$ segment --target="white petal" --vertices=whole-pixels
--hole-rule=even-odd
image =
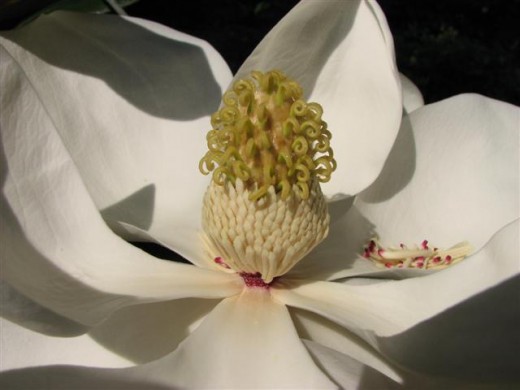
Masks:
[[[398,335],[379,340],[379,347],[383,354],[405,367],[434,376],[442,376],[482,382],[500,382],[517,381],[520,364],[518,360],[518,347],[519,343],[518,330],[520,326],[518,291],[520,291],[520,277],[516,277],[445,310],[429,320],[424,321]]]
[[[46,367],[39,369],[15,371],[0,377],[0,384],[15,388],[23,388],[29,384],[51,389],[125,388],[124,383],[130,388],[162,389],[167,388],[238,388],[242,389],[303,388],[337,388],[315,364],[297,335],[288,312],[284,306],[273,301],[266,290],[249,289],[239,296],[224,300],[209,314],[203,322],[180,346],[177,351],[159,360],[140,366],[115,370],[90,369],[79,367]]]
[[[390,269],[377,267],[372,261],[362,257],[363,249],[367,242],[374,237],[374,226],[359,211],[356,206],[350,207],[353,199],[342,199],[329,203],[329,212],[331,216],[331,222],[328,237],[288,273],[288,277],[293,278],[319,280],[335,280],[347,277],[362,276],[369,277],[384,277],[388,279],[401,279],[409,277],[424,276],[430,274],[429,270],[411,269]]]
[[[188,265],[159,260],[128,244],[113,234],[104,223],[88,193],[74,163],[63,144],[62,140],[30,82],[4,51],[0,64],[6,72],[1,72],[2,78],[2,101],[0,160],[0,176],[4,180],[0,206],[2,220],[0,238],[10,244],[0,246],[3,276],[7,282],[32,300],[60,314],[85,324],[92,325],[122,306],[133,303],[187,297],[218,298],[236,294],[243,286],[239,277],[215,271],[204,270]],[[27,122],[18,119],[27,115],[32,119]],[[16,104],[18,99],[25,104]]]
[[[514,388],[515,384],[500,381],[484,383],[474,379],[466,380],[435,376],[429,376],[411,372],[403,371],[404,383],[399,383],[395,382],[369,367],[363,365],[348,356],[316,343],[305,341],[306,346],[317,363],[334,381],[340,385],[342,389],[363,389],[386,390],[437,390],[441,389],[474,390],[489,390]]]
[[[72,366],[47,366],[41,367],[16,370],[0,374],[0,385],[11,390],[43,389],[48,390],[83,390],[100,389],[123,390],[163,390],[172,389],[172,385],[164,384],[157,384],[158,380],[152,376],[131,375],[138,369],[101,369]],[[469,390],[490,390],[515,388],[515,384],[470,382],[465,382],[458,380],[412,374],[407,375],[405,384],[401,385],[393,381],[373,370],[342,354],[312,342],[304,340],[305,345],[316,362],[343,390],[352,388],[361,389],[394,390],[431,390],[446,389]],[[248,387],[240,386],[241,390]]]
[[[259,45],[239,70],[236,77],[244,77],[252,70],[280,69],[301,84],[309,100],[318,102],[324,109],[324,118],[333,134],[332,146],[335,151],[338,167],[331,181],[322,187],[327,195],[344,194],[354,194],[366,188],[378,175],[391,148],[398,130],[402,111],[401,91],[398,72],[395,67],[392,39],[385,20],[377,4],[363,1],[302,1],[278,23]]]
[[[157,359],[173,351],[181,341],[193,331],[201,320],[218,303],[212,300],[190,299],[183,299],[167,302],[152,303],[127,307],[115,313],[100,325],[92,329],[89,335],[77,337],[52,337],[34,332],[0,318],[0,332],[2,349],[0,367],[2,371],[19,368],[57,364],[65,364],[101,367],[126,367],[136,363],[146,362]]]
[[[341,389],[375,389],[380,390],[397,388],[401,389],[397,384],[386,377],[364,365],[349,356],[332,349],[311,341],[304,340],[306,346],[314,359],[320,367],[325,372],[339,385]],[[368,380],[371,386],[364,387]]]
[[[218,304],[218,300],[196,299],[181,299],[172,301],[142,304],[126,307],[114,313],[105,321],[91,330],[88,334],[106,348],[136,363],[143,363],[156,360],[174,351],[177,347],[199,324],[206,315]]]
[[[437,375],[489,381],[505,381],[517,379],[519,366],[517,357],[518,351],[518,331],[520,324],[518,292],[520,279],[519,246],[519,225],[518,220],[498,232],[483,249],[467,260],[446,270],[419,280],[409,280],[366,287],[369,291],[396,302],[406,311],[403,332],[387,339],[380,340],[379,344],[384,353],[415,370]]]
[[[19,368],[57,364],[71,364],[102,367],[125,367],[131,365],[130,361],[106,349],[87,335],[75,337],[54,337],[31,331],[4,319],[0,317],[0,334],[1,348],[0,369],[4,371]]]
[[[384,245],[419,244],[425,239],[437,247],[447,248],[467,239],[477,250],[484,245],[495,232],[519,216],[519,148],[520,110],[512,105],[476,95],[461,95],[418,109],[405,118],[394,148],[379,178],[372,186],[357,197],[356,205],[366,219],[371,222]]]
[[[10,69],[11,76],[2,83],[2,88],[9,90],[14,104],[23,105],[27,103],[16,99],[16,85],[12,85],[16,73],[23,72],[35,90],[74,162],[93,200],[108,221],[123,221],[147,230],[168,232],[193,221],[198,225],[202,196],[208,180],[198,172],[198,161],[205,153],[205,134],[209,124],[209,116],[219,105],[222,90],[230,81],[231,73],[221,56],[205,42],[154,23],[132,18],[124,19],[113,16],[59,12],[39,18],[23,28],[4,33],[0,42],[19,65],[21,69]],[[27,126],[36,127],[38,119],[30,109],[17,119]],[[182,243],[183,237],[173,237],[172,241]]]
[[[371,367],[397,382],[401,382],[402,379],[396,369],[369,345],[340,326],[320,316],[310,312],[296,309],[292,309],[291,312],[296,327],[301,338],[307,339],[348,356],[367,366]]]
[[[153,242],[171,250],[197,266],[203,268],[223,270],[223,268],[215,263],[213,259],[209,258],[205,252],[203,247],[200,227],[195,227],[198,222],[193,221],[192,225],[187,225],[180,227],[171,226],[169,229],[154,229],[151,231],[147,231],[130,224],[122,222],[118,222],[119,227],[124,229],[132,237],[136,238],[140,241],[149,242]]]
[[[134,372],[137,378],[144,377],[153,378],[160,384],[184,388],[329,388],[335,387],[315,365],[300,340],[293,326],[287,309],[282,305],[273,301],[264,289],[247,289],[240,296],[226,299],[217,306],[197,329],[179,347],[174,353],[158,361],[136,368]]]
[[[89,328],[85,326],[61,316],[42,306],[37,304],[18,292],[4,280],[0,280],[0,317],[31,330],[51,336],[71,337],[80,335],[87,332]]]
[[[403,106],[406,113],[410,113],[415,110],[423,106],[424,106],[424,100],[422,94],[418,88],[409,78],[402,74],[400,74],[401,85],[402,89],[403,99]]]
[[[352,205],[355,198],[340,199],[327,203],[331,220],[327,238],[289,272],[288,276],[293,277],[316,280],[335,279],[336,275],[348,272],[357,272],[364,274],[366,270],[373,267],[366,261],[357,261],[368,236],[370,239],[371,224],[366,221]]]
[[[374,281],[365,285],[349,285],[330,282],[308,282],[284,280],[271,289],[275,298],[288,305],[312,311],[344,326],[375,346],[378,342],[374,336],[390,336],[395,335],[473,296],[506,280],[519,272],[518,255],[518,223],[516,222],[503,229],[479,252],[468,259],[446,270],[421,278],[409,279],[401,281]]]

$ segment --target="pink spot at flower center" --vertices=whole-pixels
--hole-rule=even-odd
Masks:
[[[244,282],[247,287],[255,287],[264,288],[268,289],[270,284],[264,282],[263,278],[262,280],[262,276],[259,272],[253,273],[242,272],[238,274],[243,278]]]
[[[219,256],[220,257],[215,257],[214,260],[215,263],[227,269],[230,269],[229,265],[228,265],[224,262],[223,258]]]

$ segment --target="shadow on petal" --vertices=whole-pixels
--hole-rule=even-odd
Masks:
[[[374,183],[358,196],[365,202],[370,203],[376,203],[384,201],[391,198],[408,184],[412,178],[414,174],[416,166],[416,151],[415,140],[412,129],[412,125],[408,116],[403,116],[400,130],[394,144],[379,176]]]
[[[149,184],[116,203],[101,210],[101,215],[112,229],[119,221],[133,225],[144,230],[148,230],[152,224],[154,212],[155,194],[155,184]],[[117,227],[113,230],[117,231]]]
[[[87,332],[89,328],[83,325],[61,316],[42,306],[34,302],[20,293],[6,282],[0,279],[0,295],[1,299],[0,312],[0,316],[27,329],[50,336],[71,337],[83,334]]]
[[[89,335],[95,340],[106,348],[136,363],[143,363],[158,359],[175,350],[180,342],[184,340],[194,329],[197,325],[217,304],[219,300],[191,299],[181,299],[175,301],[152,303],[126,307],[115,313],[104,322],[90,331]]]
[[[57,67],[100,79],[126,100],[141,110],[158,117],[181,120],[191,120],[211,114],[218,106],[222,93],[211,69],[207,56],[201,48],[187,42],[185,34],[178,34],[178,40],[160,35],[122,18],[106,15],[91,15],[66,12],[57,12],[50,15],[43,16],[21,29],[3,33],[6,38],[13,41],[42,60]],[[134,75],[131,83],[128,78],[129,73]]]
[[[12,209],[6,195],[3,190],[0,194],[0,214],[2,218],[0,225],[0,237],[11,245],[1,245],[1,261],[2,277],[16,288],[16,293],[6,299],[16,298],[28,301],[29,299],[40,300],[36,305],[48,300],[53,301],[57,308],[64,308],[72,306],[71,302],[75,300],[75,305],[85,301],[95,301],[104,295],[73,277],[52,263],[38,250],[27,236]],[[0,138],[0,185],[4,189],[9,167],[6,156],[8,151]],[[17,321],[15,313],[10,313],[6,305],[2,314],[7,319],[32,330],[41,331],[33,328],[41,326],[34,322],[32,327]],[[69,322],[66,328],[71,327],[69,331],[82,333],[80,324],[71,320],[65,320]],[[46,312],[47,318],[51,323],[63,318],[58,314],[54,318],[53,312],[42,307],[42,311]],[[33,275],[41,276],[46,275],[48,286],[32,282]],[[71,290],[75,292],[74,299],[69,295]],[[16,260],[22,258],[24,262]],[[77,328],[72,324],[79,324]]]
[[[237,72],[235,80],[242,78],[253,70],[257,69],[264,70],[275,68],[284,70],[287,75],[297,80],[302,87],[306,98],[312,94],[321,71],[340,45],[346,40],[354,24],[360,5],[360,0],[344,2],[325,2],[321,3],[309,2],[296,7],[270,31]]]
[[[380,339],[380,348],[385,355],[389,356],[408,368],[429,374],[478,381],[504,381],[519,380],[520,365],[518,358],[518,350],[520,346],[520,337],[518,331],[520,327],[520,300],[518,292],[520,287],[520,277],[518,276],[473,297],[414,327],[396,336]]]
[[[19,390],[35,389],[42,390],[68,390],[72,389],[77,390],[107,389],[114,390],[161,390],[172,389],[172,387],[150,383],[145,380],[139,379],[138,380],[126,374],[128,370],[122,369],[104,369],[73,366],[48,366],[44,367],[30,368],[8,371],[0,374],[0,387],[4,389]]]
[[[327,205],[331,220],[330,219],[330,224],[333,225],[338,221],[342,219],[343,216],[347,214],[352,207],[355,199],[355,197],[349,197],[338,196],[327,200]]]
[[[329,213],[331,217],[330,229],[327,238],[295,266],[287,275],[292,278],[301,278],[317,280],[330,280],[370,273],[378,273],[380,270],[367,260],[361,257],[363,247],[374,235],[374,225],[361,214],[357,207],[350,207],[352,201],[350,197],[329,203]]]

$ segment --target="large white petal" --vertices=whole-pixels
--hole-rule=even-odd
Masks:
[[[4,319],[0,319],[0,334],[2,348],[0,367],[2,371],[19,368],[57,364],[65,364],[102,367],[125,367],[137,363],[147,362],[158,359],[170,353],[191,333],[218,302],[214,300],[192,299],[181,299],[172,301],[142,304],[123,308],[112,315],[105,321],[91,330],[88,335],[78,337],[70,331],[71,325],[66,328],[70,332],[69,337],[51,337],[55,334],[45,335],[26,329],[27,325],[38,324],[37,332],[44,330],[41,325],[45,319],[46,326],[53,325],[50,330],[56,333],[57,319],[51,322],[51,313],[40,307],[33,312],[29,322],[26,314],[22,323],[23,327]],[[72,321],[53,314],[63,322],[60,336],[64,335],[63,327]],[[12,305],[12,300],[2,304]],[[32,309],[36,304],[32,303]],[[21,320],[19,315],[16,319]]]
[[[352,205],[354,201],[354,197],[335,200],[328,203],[328,209],[331,219],[327,238],[293,268],[289,271],[288,276],[292,277],[315,280],[334,279],[337,274],[341,275],[353,272],[363,274],[368,270],[373,269],[367,261],[359,262],[359,267],[356,267],[358,257],[366,240],[367,236],[370,237],[373,226],[364,219]]]
[[[174,351],[177,347],[200,323],[207,314],[218,304],[217,300],[187,298],[164,302],[148,303],[126,307],[114,313],[105,321],[91,330],[88,334],[106,348],[136,363],[146,363],[160,358]]]
[[[38,333],[22,327],[0,317],[0,342],[1,346],[0,363],[0,370],[3,371],[20,368],[57,364],[70,364],[101,367],[122,367],[131,366],[131,362],[115,353],[111,352],[95,341],[87,335],[72,337],[54,337]]]
[[[332,146],[335,151],[338,167],[331,181],[322,187],[327,195],[344,194],[354,194],[366,188],[378,175],[391,148],[398,130],[402,111],[401,91],[399,77],[395,66],[392,39],[383,15],[377,4],[365,1],[302,1],[277,24],[254,51],[239,70],[236,77],[244,77],[252,70],[280,69],[301,84],[309,100],[319,102],[324,107],[324,118],[333,134]]]
[[[400,78],[401,82],[403,97],[403,107],[406,113],[410,113],[415,110],[423,106],[424,106],[424,100],[422,94],[418,88],[409,78],[402,74],[400,74]]]
[[[3,318],[28,329],[51,336],[71,337],[86,333],[89,329],[88,327],[61,316],[29,299],[15,289],[3,280],[0,280],[0,316]]]
[[[350,355],[341,353],[334,349],[311,341],[305,340],[305,344],[314,359],[323,371],[327,373],[342,389],[375,389],[379,390],[400,389],[404,388],[396,382],[394,382],[377,371],[372,369],[368,366],[365,366],[357,360],[352,358]]]
[[[17,73],[23,73],[34,89],[55,126],[97,207],[103,211],[103,216],[122,234],[115,221],[127,222],[149,231],[160,231],[165,235],[170,234],[171,246],[177,243],[188,245],[175,232],[184,225],[199,224],[201,201],[207,181],[198,171],[198,161],[205,152],[205,134],[209,124],[209,116],[218,106],[222,91],[231,80],[231,73],[220,55],[206,42],[149,21],[105,15],[93,15],[59,12],[41,17],[23,28],[3,33],[0,43],[14,60],[21,69],[11,68],[12,77],[3,80],[2,89],[9,90],[14,104],[24,107],[25,101],[16,100],[16,85],[12,85]],[[37,126],[38,117],[30,109],[17,119],[27,126]]]
[[[288,312],[284,306],[272,300],[267,290],[260,289],[246,289],[240,296],[229,298],[220,303],[194,332],[179,347],[174,353],[156,362],[135,370],[141,375],[155,378],[159,383],[185,388],[312,388],[331,388],[335,387],[315,365],[297,335]]]
[[[214,262],[213,259],[208,257],[202,244],[201,228],[197,226],[200,221],[192,221],[192,225],[174,226],[169,226],[162,229],[154,229],[150,232],[130,224],[118,221],[118,225],[127,232],[139,242],[152,242],[157,244],[174,252],[181,257],[179,260],[186,259],[197,266],[203,268],[226,270]]]
[[[481,382],[475,379],[465,380],[428,375],[424,375],[412,372],[402,371],[403,377],[403,383],[395,382],[368,366],[364,366],[347,355],[339,353],[333,349],[325,347],[316,343],[306,341],[305,344],[311,354],[317,363],[334,381],[340,385],[342,389],[391,390],[437,390],[441,389],[472,390],[483,390],[512,389],[514,385],[497,382]]]
[[[397,382],[402,382],[402,379],[398,371],[383,357],[369,345],[340,326],[320,316],[308,311],[291,308],[291,312],[296,327],[301,338],[310,340],[320,345],[348,356],[367,366],[371,367]]]
[[[520,127],[519,110],[511,105],[474,95],[464,95],[421,108],[404,121],[396,142],[381,176],[372,186],[357,197],[353,207],[351,198],[330,202],[331,225],[328,238],[290,272],[293,276],[317,279],[335,279],[361,275],[390,278],[400,278],[429,275],[430,271],[414,269],[381,269],[360,256],[366,243],[377,234],[386,245],[419,244],[427,238],[432,245],[446,248],[467,239],[477,250],[500,228],[518,216],[519,187],[518,134]]]
[[[266,290],[256,289],[249,289],[239,296],[224,300],[210,313],[202,323],[179,347],[175,352],[159,360],[145,365],[119,370],[97,370],[68,367],[50,367],[46,369],[22,372],[13,372],[0,379],[0,383],[9,385],[13,388],[23,388],[24,381],[28,376],[32,380],[24,383],[46,384],[50,388],[89,388],[81,384],[80,378],[93,387],[96,381],[116,384],[122,381],[141,384],[142,388],[188,388],[271,389],[275,388],[314,389],[337,388],[315,364],[294,329],[287,309],[282,305],[273,301]]]
[[[331,216],[331,222],[327,238],[286,274],[291,278],[319,280],[334,280],[349,277],[383,277],[389,279],[401,279],[409,277],[424,276],[430,274],[430,270],[412,269],[393,269],[381,268],[362,256],[364,247],[375,234],[375,227],[359,211],[356,206],[350,207],[354,199],[341,199],[329,203],[329,212]]]
[[[356,206],[367,220],[375,226],[375,230],[385,245],[418,244],[427,238],[432,245],[447,248],[467,239],[477,250],[484,245],[495,232],[519,216],[519,153],[520,110],[512,105],[476,95],[460,95],[416,110],[406,117],[393,150],[378,180],[356,198]]]
[[[29,298],[58,313],[85,324],[94,324],[116,309],[134,302],[171,299],[191,296],[213,298],[229,296],[240,291],[242,283],[239,277],[215,271],[204,270],[188,265],[159,260],[128,244],[111,232],[101,218],[85,187],[77,170],[44,106],[29,81],[4,50],[0,59],[2,82],[1,104],[3,109],[1,118],[0,175],[3,185],[0,207],[2,220],[0,236],[2,241],[10,244],[0,246],[3,276],[7,282]],[[20,121],[19,117],[29,117],[29,121]]]
[[[288,305],[312,311],[344,326],[374,345],[379,345],[376,336],[394,336],[412,327],[475,295],[501,283],[519,273],[518,252],[519,229],[516,221],[502,229],[483,249],[463,262],[441,272],[422,278],[409,279],[402,281],[369,281],[365,284],[358,285],[329,282],[281,281],[272,288],[274,297]]]

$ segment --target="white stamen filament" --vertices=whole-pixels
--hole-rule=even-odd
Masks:
[[[329,218],[326,203],[317,181],[313,179],[309,198],[304,200],[293,193],[285,201],[271,186],[266,196],[254,202],[249,199],[249,190],[245,189],[243,183],[238,179],[233,187],[229,182],[225,187],[211,183],[205,196],[203,210],[203,228],[206,235],[205,241],[207,254],[213,258],[221,257],[226,266],[239,273],[260,274],[263,281],[268,284],[276,277],[284,274],[325,238],[328,232]]]

